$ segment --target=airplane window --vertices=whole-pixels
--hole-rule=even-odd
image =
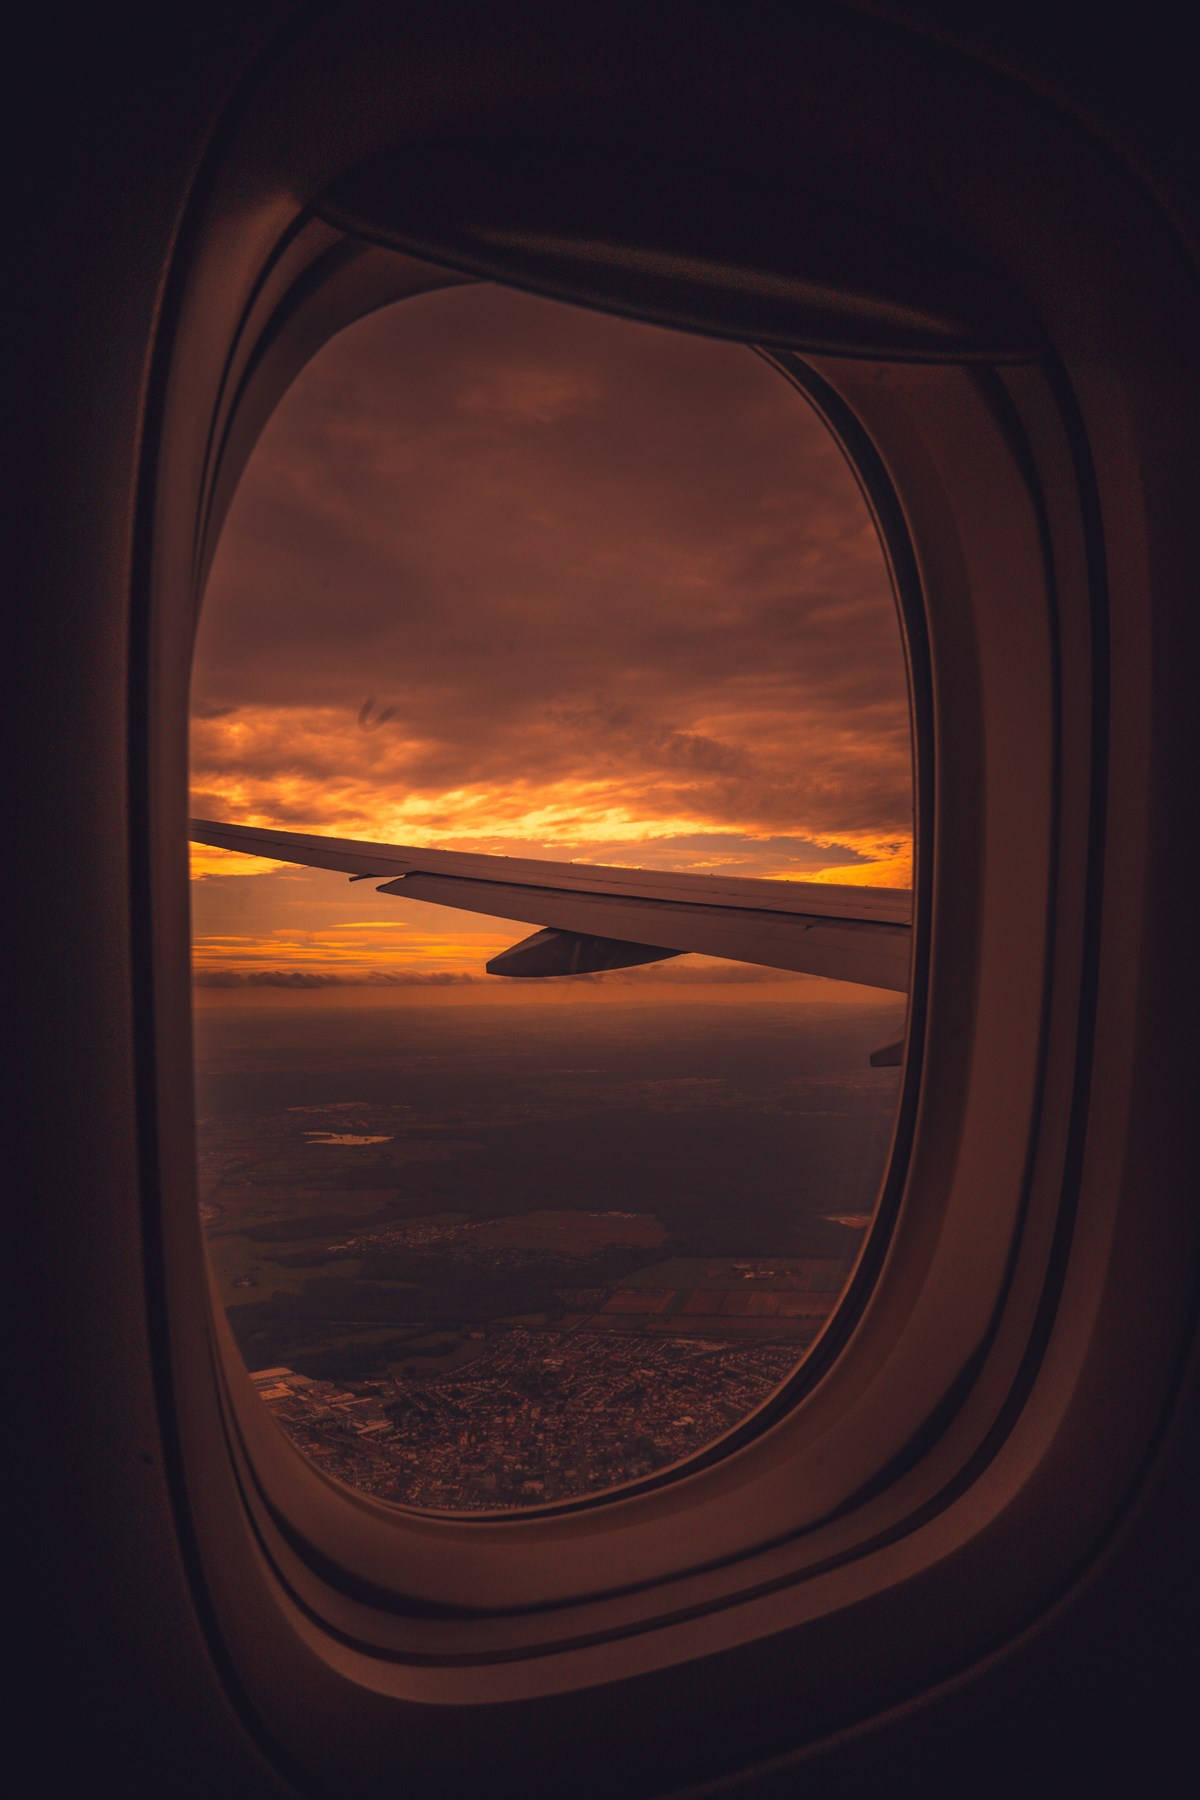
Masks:
[[[193,845],[193,932],[201,1208],[213,1282],[261,1400],[316,1465],[385,1502],[466,1514],[572,1502],[663,1472],[722,1441],[790,1383],[829,1324],[866,1241],[887,1164],[901,1073],[913,800],[908,690],[898,618],[877,534],[852,472],[825,424],[781,373],[751,351],[476,284],[392,305],[342,332],[309,364],[273,414],[241,479],[215,560],[197,641],[191,716],[193,813],[246,835]],[[317,837],[342,846],[327,867],[304,862]],[[380,868],[359,844],[403,847]]]

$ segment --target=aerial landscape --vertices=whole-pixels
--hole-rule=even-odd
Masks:
[[[530,1506],[576,1497],[654,1472],[721,1438],[793,1373],[831,1314],[858,1253],[887,1157],[899,1071],[869,1067],[868,1052],[896,1030],[904,1002],[883,994],[849,1009],[812,998],[826,983],[747,981],[733,1000],[631,977],[573,998],[567,980],[538,1004],[343,997],[201,994],[197,1022],[201,1208],[213,1272],[236,1339],[262,1397],[288,1433],[328,1472],[387,1501],[453,1511]]]

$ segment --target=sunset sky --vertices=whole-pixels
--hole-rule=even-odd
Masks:
[[[202,816],[334,835],[571,860],[899,886],[911,881],[911,772],[904,664],[895,610],[877,539],[852,475],[824,426],[781,376],[749,351],[478,285],[416,298],[365,319],[333,339],[284,396],[249,463],[221,539],[199,631],[192,694],[193,811]],[[486,958],[531,929],[376,894],[370,884],[194,849],[195,965],[202,983],[401,985],[476,979]],[[735,975],[688,959],[638,980]]]

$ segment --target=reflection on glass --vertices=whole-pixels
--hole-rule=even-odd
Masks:
[[[599,975],[512,981],[483,974],[484,962],[533,928],[381,894],[342,875],[196,849],[194,923],[201,1198],[210,1260],[236,1339],[264,1402],[317,1465],[386,1501],[463,1512],[537,1506],[596,1493],[675,1464],[723,1437],[789,1378],[827,1324],[857,1259],[886,1164],[900,1073],[868,1059],[904,1029],[900,994],[695,956]],[[479,285],[420,298],[368,318],[330,342],[279,405],[241,481],[208,588],[193,683],[193,810],[199,816],[335,836],[587,863],[893,887],[911,882],[911,774],[907,693],[899,631],[882,555],[852,475],[823,425],[779,374],[749,352]]]

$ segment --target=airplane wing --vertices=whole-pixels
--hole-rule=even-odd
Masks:
[[[517,976],[562,975],[629,966],[694,952],[906,992],[910,983],[911,893],[903,890],[669,872],[478,854],[334,838],[192,819],[189,832],[193,841],[284,862],[342,871],[354,880],[377,879],[380,891],[543,927],[485,965],[490,973]]]

